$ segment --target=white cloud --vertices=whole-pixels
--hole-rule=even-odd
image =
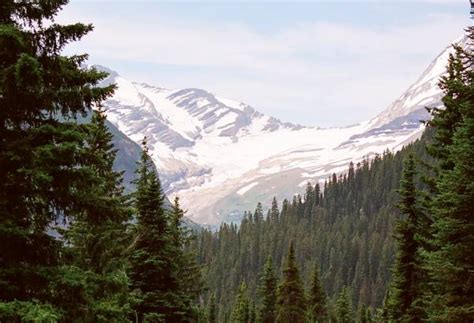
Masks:
[[[78,45],[71,46],[71,51],[84,50],[91,54],[92,59],[101,59],[100,63],[107,65],[107,60],[177,66],[181,67],[180,72],[162,79],[153,72],[133,75],[138,82],[144,80],[167,86],[199,87],[249,103],[262,111],[290,121],[327,125],[345,124],[369,118],[389,104],[414,80],[437,54],[460,34],[466,21],[457,16],[439,15],[408,25],[392,26],[379,30],[325,22],[318,22],[294,25],[273,34],[263,33],[240,24],[232,24],[172,22],[159,16],[152,21],[140,21],[126,22],[126,17],[116,17],[110,18],[74,10],[66,10],[61,17],[60,21],[92,21],[96,29]],[[209,73],[187,73],[185,68],[196,68],[209,69]],[[245,76],[235,71],[245,72]]]

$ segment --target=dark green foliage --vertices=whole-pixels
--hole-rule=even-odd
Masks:
[[[350,291],[345,287],[343,287],[336,302],[336,310],[335,308],[337,322],[340,323],[349,323],[354,322],[354,316],[350,294]]]
[[[135,196],[135,205],[137,216],[137,223],[135,228],[133,248],[130,258],[130,276],[133,288],[138,293],[140,298],[139,302],[135,307],[139,321],[142,321],[146,318],[150,319],[153,314],[159,315],[163,320],[166,314],[170,315],[174,312],[172,295],[169,291],[177,288],[177,282],[171,277],[173,269],[168,266],[172,252],[169,247],[171,240],[167,225],[167,220],[163,206],[164,197],[162,193],[159,180],[152,167],[152,163],[147,150],[146,141],[144,141],[142,157],[137,172],[139,176],[136,183],[137,189]]]
[[[399,192],[401,200],[398,206],[405,218],[399,221],[396,228],[397,252],[392,279],[390,306],[391,310],[391,316],[395,321],[417,322],[421,322],[423,318],[423,311],[420,307],[422,288],[423,272],[420,255],[420,245],[418,236],[422,231],[422,226],[426,225],[422,220],[422,215],[417,198],[415,183],[416,169],[413,155],[409,154],[405,162]]]
[[[275,275],[272,258],[268,257],[266,262],[264,268],[263,274],[260,281],[259,292],[260,305],[258,312],[258,322],[267,323],[275,322],[276,316],[277,288],[277,279]]]
[[[112,93],[115,86],[97,87],[107,74],[84,66],[88,55],[62,56],[61,52],[68,43],[78,40],[93,29],[91,25],[77,24],[64,26],[54,23],[54,17],[67,0],[21,1],[5,0],[0,3],[0,320],[7,322],[31,321],[42,322],[70,321],[79,322],[122,322],[130,318],[151,321],[164,320],[176,322],[198,320],[197,302],[202,284],[194,254],[184,251],[190,240],[189,235],[181,226],[183,214],[177,200],[171,211],[164,211],[160,183],[150,159],[144,152],[139,170],[138,191],[135,198],[137,224],[130,240],[131,210],[123,193],[122,174],[112,170],[117,154],[100,103]],[[130,290],[129,268],[134,292]],[[92,107],[98,107],[98,112],[92,112]]]
[[[372,316],[370,308],[369,308],[365,305],[363,304],[359,307],[358,322],[363,323],[368,323],[372,322]]]
[[[280,214],[278,207],[278,206],[275,196],[272,201],[272,203],[270,213],[270,219],[273,221],[277,221]]]
[[[189,243],[195,238],[187,228],[183,224],[184,211],[181,209],[178,196],[176,197],[170,211],[168,211],[169,219],[169,229],[171,234],[172,242],[171,246],[174,264],[176,267],[176,273],[174,274],[178,282],[178,289],[173,292],[179,297],[179,299],[186,314],[185,319],[194,319],[199,309],[194,305],[198,303],[200,295],[204,286],[201,273],[201,267],[197,264],[195,252],[189,250]]]
[[[467,69],[472,62],[469,62],[468,54],[459,46],[454,46],[455,53],[449,56],[447,71],[446,75],[442,76],[439,83],[439,87],[443,90],[445,95],[442,99],[444,107],[430,110],[434,118],[428,123],[434,130],[433,144],[428,146],[428,150],[431,155],[436,158],[438,165],[441,169],[452,169],[453,165],[450,159],[450,147],[453,143],[453,135],[462,119],[461,111],[460,111],[462,104],[468,104],[469,96],[466,86],[468,87],[469,77]]]
[[[212,293],[209,301],[207,313],[207,322],[210,323],[217,323],[218,313],[217,305],[216,302],[216,298],[214,293]]]
[[[307,301],[305,297],[304,290],[295,259],[295,253],[293,243],[291,243],[286,261],[285,267],[283,271],[282,280],[278,288],[277,307],[277,311],[276,322],[305,322],[306,318]]]
[[[232,313],[231,321],[237,323],[248,323],[250,316],[250,302],[247,287],[245,283],[241,283],[239,288]]]
[[[64,316],[59,311],[52,306],[48,304],[40,304],[34,301],[28,302],[13,301],[6,303],[0,303],[0,320],[7,322],[58,322]]]
[[[62,56],[61,52],[66,44],[78,40],[92,29],[90,25],[77,24],[64,26],[50,23],[66,1],[42,1],[36,2],[4,0],[0,4],[0,207],[0,301],[8,303],[14,301],[29,312],[36,310],[53,315],[59,315],[57,310],[49,310],[48,304],[59,300],[50,283],[60,275],[59,268],[61,243],[47,233],[50,224],[58,220],[59,214],[67,220],[86,214],[92,206],[89,199],[93,193],[97,175],[90,165],[90,151],[86,145],[89,128],[73,121],[76,116],[90,111],[93,104],[98,104],[113,92],[113,86],[102,88],[96,86],[107,74],[81,67],[88,56]]]
[[[108,132],[105,122],[105,113],[101,109],[93,115],[86,138],[88,167],[95,175],[95,181],[92,189],[87,196],[87,206],[82,213],[77,215],[66,230],[61,230],[67,243],[65,253],[65,264],[60,268],[60,280],[54,283],[54,287],[57,291],[58,301],[66,312],[66,317],[73,317],[78,320],[93,321],[124,321],[130,311],[130,305],[133,301],[128,289],[129,282],[125,270],[126,264],[125,250],[127,246],[127,223],[130,219],[130,211],[126,206],[121,183],[121,174],[113,171],[113,165],[116,153],[112,143],[112,134]]]
[[[324,322],[326,315],[326,295],[323,289],[320,279],[319,274],[319,270],[317,265],[315,265],[311,278],[309,293],[308,304],[308,317],[311,322]]]
[[[142,157],[137,171],[139,175],[136,185],[135,205],[137,212],[137,222],[134,234],[134,239],[130,261],[130,276],[133,287],[139,295],[139,301],[135,308],[139,321],[161,320],[179,322],[198,314],[192,313],[191,300],[192,294],[188,291],[195,286],[188,286],[186,277],[181,275],[186,268],[181,268],[185,263],[183,251],[184,243],[180,223],[183,213],[180,208],[177,199],[171,212],[166,212],[163,205],[164,199],[159,180],[153,166],[147,150],[146,141],[144,141]]]
[[[474,318],[474,225],[473,217],[474,191],[474,76],[473,68],[474,56],[471,48],[463,49],[455,46],[455,54],[450,56],[447,75],[442,78],[440,85],[444,92],[443,102],[446,109],[435,110],[431,126],[435,129],[434,143],[430,147],[430,152],[437,160],[437,175],[434,179],[435,193],[429,210],[433,217],[431,246],[425,253],[427,260],[431,289],[427,294],[430,305],[429,317],[432,321],[455,322],[472,322]],[[474,30],[471,26],[467,32],[471,44],[474,38]]]
[[[255,323],[256,321],[256,309],[255,302],[253,301],[251,301],[251,303],[249,311],[249,316],[248,323]]]
[[[454,45],[454,54],[450,55],[446,76],[441,77],[440,86],[444,92],[444,109],[432,109],[433,118],[430,124],[434,142],[427,147],[431,157],[431,177],[427,178],[428,190],[422,205],[431,218],[431,225],[420,220],[424,219],[417,200],[413,182],[415,174],[413,159],[407,161],[401,185],[402,202],[399,209],[407,216],[398,229],[399,248],[389,304],[384,306],[383,317],[392,316],[396,321],[419,322],[423,320],[434,322],[472,322],[474,318],[474,224],[472,216],[474,197],[474,167],[472,162],[474,158],[474,74],[473,70],[474,55],[470,46],[465,49]],[[468,30],[469,41],[474,40],[474,30],[471,26]]]

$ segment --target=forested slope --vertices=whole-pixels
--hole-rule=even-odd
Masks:
[[[234,297],[240,283],[244,282],[248,285],[251,297],[258,303],[257,288],[264,262],[268,256],[272,257],[277,273],[281,273],[283,263],[291,241],[295,244],[297,263],[307,287],[315,262],[319,267],[322,282],[327,295],[333,299],[345,285],[350,287],[354,309],[361,303],[377,308],[382,304],[390,277],[390,268],[393,262],[395,246],[392,235],[395,221],[401,217],[396,207],[398,199],[397,191],[405,158],[411,151],[420,159],[426,159],[425,145],[427,140],[426,136],[395,154],[388,152],[371,160],[356,165],[350,164],[347,174],[331,177],[321,187],[308,185],[304,196],[295,196],[290,200],[284,200],[279,206],[276,200],[265,214],[260,203],[254,212],[248,212],[239,227],[234,224],[223,224],[217,232],[206,230],[200,233],[195,242],[199,262],[203,264],[209,289],[216,292],[217,301],[221,306],[221,320],[228,318]]]

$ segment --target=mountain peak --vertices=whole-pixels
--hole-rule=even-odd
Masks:
[[[423,114],[421,110],[425,111],[425,107],[439,107],[441,104],[441,98],[442,92],[438,85],[440,77],[445,73],[449,55],[455,52],[451,44],[443,50],[429,65],[413,84],[397,99],[371,121],[371,129],[378,128],[394,119],[413,114],[419,116]],[[460,46],[464,48],[468,46],[468,37],[465,35],[458,38],[453,44]],[[429,116],[426,112],[423,119],[425,119]]]
[[[258,200],[268,205],[274,195],[279,199],[294,195],[293,187],[299,187],[303,190],[308,181],[315,182],[325,179],[329,174],[343,172],[351,161],[355,163],[388,150],[396,151],[419,136],[425,127],[419,121],[429,118],[424,106],[441,106],[441,92],[437,86],[439,76],[444,72],[450,49],[446,49],[430,65],[414,84],[374,119],[348,127],[326,129],[296,125],[283,122],[276,118],[260,113],[247,104],[224,98],[202,89],[190,88],[173,90],[129,81],[115,73],[111,76],[118,87],[114,96],[105,102],[109,120],[134,141],[139,142],[145,136],[149,137],[150,153],[160,173],[166,194],[180,195],[183,207],[192,209],[194,213],[188,215],[195,221],[202,224],[216,225],[223,221],[239,221],[244,210],[252,209]]]

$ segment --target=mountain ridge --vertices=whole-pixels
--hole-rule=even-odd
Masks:
[[[191,218],[200,224],[217,225],[223,221],[239,221],[244,210],[252,209],[257,201],[267,202],[274,196],[280,198],[294,194],[287,189],[324,179],[330,174],[344,171],[350,161],[357,162],[386,150],[397,151],[406,144],[420,137],[424,127],[419,121],[430,118],[424,107],[440,107],[441,90],[437,86],[439,76],[443,73],[451,48],[447,47],[407,90],[377,116],[368,121],[347,127],[331,128],[308,127],[285,122],[259,112],[248,104],[224,98],[201,89],[185,89],[171,90],[143,83],[131,82],[112,71],[105,83],[117,83],[118,89],[114,96],[104,103],[109,121],[133,141],[140,142],[145,135],[149,141],[151,155],[161,175],[165,192],[171,196],[180,195],[184,207],[192,210]],[[464,44],[465,38],[459,44]]]

